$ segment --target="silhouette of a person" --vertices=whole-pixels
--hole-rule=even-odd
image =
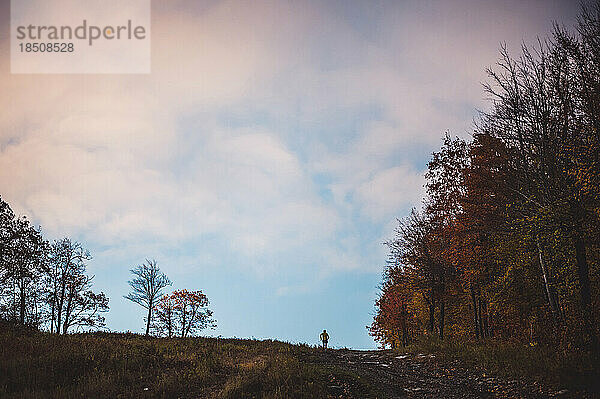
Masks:
[[[320,335],[320,339],[322,342],[324,350],[325,349],[327,349],[328,342],[329,338],[329,336],[325,329],[324,329],[322,333]]]

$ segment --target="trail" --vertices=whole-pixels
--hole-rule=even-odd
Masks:
[[[436,359],[434,355],[412,354],[400,354],[390,351],[329,350],[311,361],[327,365],[332,371],[328,388],[331,398],[507,398],[545,398],[552,397],[569,398],[583,396],[563,390],[558,392],[546,389],[535,383],[525,383],[515,380],[504,379],[487,375],[481,370],[462,368],[457,361],[444,364]],[[344,378],[344,375],[352,375],[360,380],[362,384],[356,384],[356,378]]]

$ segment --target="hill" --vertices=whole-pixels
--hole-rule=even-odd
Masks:
[[[129,333],[90,333],[59,336],[37,331],[0,325],[0,398],[288,398],[391,398],[404,397],[437,398],[521,397],[532,398],[555,396],[568,397],[597,397],[572,390],[551,389],[543,384],[489,374],[474,362],[439,353],[432,347],[430,353],[385,351],[323,350],[313,347],[268,340],[264,341],[236,339],[196,338],[171,339],[146,337]]]
[[[109,333],[88,333],[63,336],[2,326],[0,330],[0,397],[5,398],[179,398],[243,398],[258,397],[271,398],[294,397],[302,398],[327,397],[328,383],[333,378],[346,381],[358,387],[357,392],[369,396],[369,387],[362,384],[359,377],[327,364],[313,361],[320,354],[318,349],[304,345],[294,345],[282,342],[234,339],[194,338],[177,339],[149,338],[135,334]]]

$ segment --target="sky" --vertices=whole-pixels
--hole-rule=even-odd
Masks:
[[[219,327],[205,334],[228,337],[268,338],[316,344],[321,330],[328,329],[332,347],[376,348],[365,327],[371,323],[381,275],[387,258],[384,242],[393,236],[397,220],[419,205],[423,195],[424,169],[432,152],[439,148],[444,132],[468,138],[477,111],[488,107],[481,85],[486,79],[485,68],[495,64],[501,42],[517,55],[522,42],[530,43],[551,31],[553,20],[572,26],[579,8],[576,1],[212,1],[152,1],[151,74],[132,75],[60,75],[10,74],[9,1],[0,0],[0,195],[19,215],[27,215],[49,240],[67,236],[82,243],[93,254],[87,270],[95,276],[95,290],[106,292],[111,301],[106,326],[115,331],[144,332],[143,309],[122,297],[128,293],[129,269],[153,258],[173,282],[171,289],[203,290],[209,298]]]

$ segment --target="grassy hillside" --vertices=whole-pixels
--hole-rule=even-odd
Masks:
[[[301,398],[328,397],[327,386],[329,381],[346,381],[365,395],[369,393],[358,377],[315,360],[318,349],[303,345],[295,345],[274,341],[203,338],[169,339],[147,338],[133,334],[97,333],[59,336],[33,331],[26,331],[0,325],[0,397],[5,398],[192,398]]]
[[[505,392],[505,397],[540,397],[534,392],[556,392],[567,388],[572,397],[598,397],[585,394],[598,391],[597,357],[559,353],[542,348],[534,348],[490,342],[476,345],[422,340],[407,348],[408,356],[392,351],[372,351],[368,352],[341,350],[324,352],[317,348],[274,341],[204,338],[167,339],[149,338],[134,334],[95,333],[60,336],[0,324],[0,398],[280,398],[371,398],[394,397],[399,392],[440,394],[444,397],[474,398],[494,392]],[[505,383],[515,379],[524,382],[518,387]],[[486,377],[490,375],[502,377],[491,382]],[[416,353],[436,353],[433,357]]]

